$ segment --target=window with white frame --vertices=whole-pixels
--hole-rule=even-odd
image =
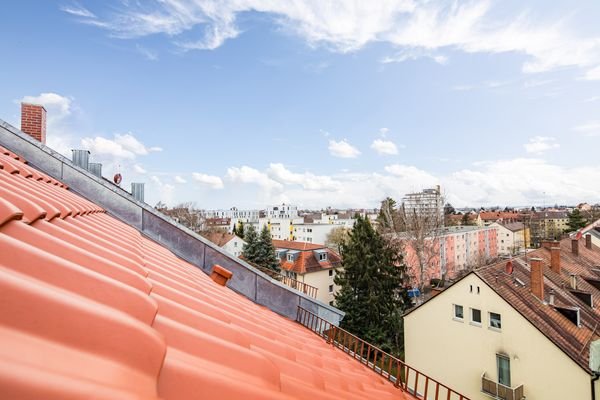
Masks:
[[[294,261],[294,257],[293,254],[287,254],[287,261]]]
[[[457,319],[463,320],[464,318],[464,310],[462,305],[453,304],[454,312],[454,318]]]
[[[327,259],[327,253],[319,253],[319,261],[326,261]]]
[[[329,293],[333,293],[334,289],[334,285],[329,285]]]
[[[501,329],[502,326],[501,321],[501,316],[499,313],[489,312],[489,326],[492,328]]]
[[[481,325],[482,320],[481,317],[481,310],[473,308],[471,308],[471,323],[478,325]]]

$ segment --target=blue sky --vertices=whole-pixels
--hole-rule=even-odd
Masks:
[[[550,2],[488,1],[285,1],[209,1],[201,0],[125,1],[30,1],[12,2],[3,6],[4,21],[0,28],[0,50],[6,55],[0,76],[0,117],[18,127],[21,100],[46,104],[49,119],[48,144],[67,155],[71,148],[89,148],[95,161],[103,162],[106,177],[120,170],[126,187],[133,181],[146,182],[146,198],[151,205],[161,200],[171,204],[192,201],[200,208],[228,208],[232,206],[257,208],[283,201],[306,207],[373,207],[387,195],[399,198],[405,193],[440,183],[454,206],[549,204],[600,201],[600,112],[600,3],[594,1]]]

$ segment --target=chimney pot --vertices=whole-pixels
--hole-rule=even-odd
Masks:
[[[591,249],[592,249],[592,237],[589,233],[585,235],[586,243],[586,248]]]
[[[577,290],[577,275],[575,274],[570,274],[570,285],[571,289],[576,290]]]
[[[21,102],[21,131],[35,139],[45,144],[46,142],[46,109],[41,105]]]
[[[233,273],[217,264],[214,264],[212,272],[210,276],[216,283],[222,286],[225,286],[228,280],[232,277]]]
[[[72,162],[77,166],[83,169],[88,170],[89,168],[89,158],[90,152],[89,150],[73,149],[72,150]]]
[[[561,272],[561,264],[560,247],[552,247],[550,248],[551,254],[551,270],[558,274],[562,273]]]
[[[550,289],[549,295],[549,299],[548,303],[551,305],[554,305],[555,301],[555,294],[554,289]]]
[[[542,258],[530,258],[530,270],[531,268],[530,277],[530,287],[532,292],[540,301],[544,301],[544,286],[543,273]]]
[[[574,237],[571,241],[572,253],[576,256],[578,256],[579,252],[578,246],[579,240],[575,238]]]

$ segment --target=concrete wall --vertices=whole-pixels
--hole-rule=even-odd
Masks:
[[[405,355],[407,364],[444,383],[473,400],[482,400],[490,398],[481,392],[481,377],[484,372],[488,378],[497,381],[496,353],[510,356],[511,384],[513,388],[523,384],[527,400],[575,399],[582,400],[590,399],[590,376],[580,367],[475,275],[471,274],[405,317]],[[501,314],[502,329],[489,328],[489,311]],[[470,308],[481,309],[482,322],[480,326],[470,322]],[[463,305],[464,320],[454,319],[453,304]]]
[[[129,193],[106,180],[98,177],[72,164],[70,160],[30,137],[0,119],[0,145],[22,156],[33,166],[68,185],[70,189],[104,208],[112,215],[137,229],[143,234],[165,246],[178,256],[209,274],[214,264],[218,264],[234,273],[228,286],[253,301],[291,319],[295,319],[298,304],[337,325],[343,317],[343,312],[324,303],[315,300],[272,279],[243,261],[233,257],[215,245],[146,204],[136,201]]]

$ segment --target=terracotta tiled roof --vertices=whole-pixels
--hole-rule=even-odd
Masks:
[[[521,218],[521,214],[514,212],[489,212],[483,211],[479,213],[479,217],[483,220],[486,221],[509,220],[517,220]]]
[[[561,273],[557,274],[550,269],[550,246],[530,252],[527,256],[528,261],[534,257],[542,259],[544,275],[545,304],[530,292],[530,267],[524,256],[513,259],[513,272],[511,276],[505,272],[506,261],[476,270],[475,273],[505,300],[564,352],[589,373],[589,343],[600,338],[600,291],[582,278],[600,280],[600,275],[591,269],[600,265],[600,249],[594,246],[591,250],[585,247],[585,238],[578,241],[579,255],[571,253],[571,239],[564,239],[559,243],[561,258]],[[555,305],[562,307],[576,307],[580,308],[581,323],[579,327],[562,314],[553,306],[548,303],[551,289],[555,295]],[[570,274],[576,274],[578,291],[592,294],[594,309],[574,295],[570,288]]]
[[[294,261],[288,261],[286,255],[283,255],[280,266],[283,269],[297,273],[302,274],[318,271],[323,269],[338,268],[341,264],[341,259],[339,255],[323,245],[301,242],[278,240],[273,240],[273,245],[278,249],[285,249],[299,251]],[[327,261],[319,261],[315,255],[314,250],[322,250],[327,252]]]
[[[8,151],[0,147],[0,394],[7,399],[257,399],[407,399],[408,395],[295,322],[288,320],[216,283],[200,270],[178,258],[166,248],[142,236],[138,231],[105,213],[103,209],[71,192],[57,181],[24,164]]]
[[[210,232],[208,233],[202,236],[204,236],[209,240],[217,245],[217,246],[222,247],[235,237],[236,237],[236,235],[227,233],[225,232]]]

